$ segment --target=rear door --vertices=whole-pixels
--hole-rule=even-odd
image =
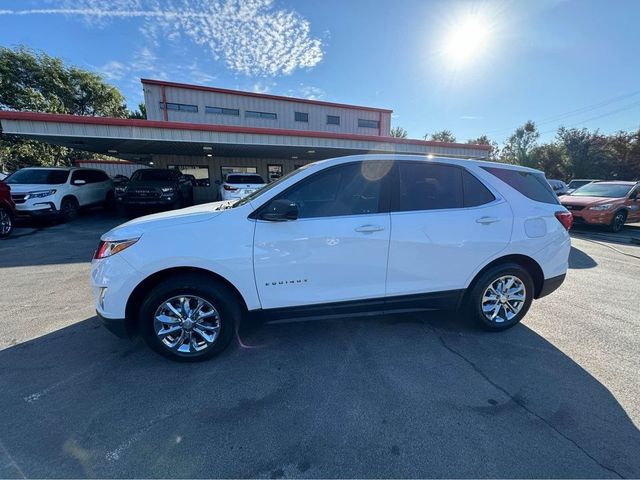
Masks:
[[[392,194],[390,250],[386,292],[389,297],[395,296],[465,289],[468,280],[477,268],[506,247],[510,239],[513,220],[509,205],[464,168],[457,166],[416,161],[399,161],[397,167]]]
[[[371,298],[384,298],[390,230],[388,180],[391,162],[376,161],[343,164],[325,169],[302,180],[272,200],[285,199],[298,205],[299,218],[293,221],[275,222],[257,220],[254,242],[254,268],[257,287],[263,309],[338,302]]]

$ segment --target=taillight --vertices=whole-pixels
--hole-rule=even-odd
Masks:
[[[228,191],[233,191],[238,190],[238,188],[225,184],[224,183],[223,188]]]
[[[567,231],[572,227],[573,221],[573,217],[572,213],[564,211],[557,211],[559,212],[555,212],[555,216]]]

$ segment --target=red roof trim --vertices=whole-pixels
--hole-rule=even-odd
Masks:
[[[267,94],[220,88],[180,83],[149,79],[141,79],[141,83],[145,84],[187,89],[218,93],[255,97],[265,99],[280,100],[317,105],[361,110],[392,113],[392,110],[380,108],[360,106],[300,98]]]
[[[30,121],[38,121],[54,123],[66,123],[115,126],[149,128],[178,129],[183,130],[272,135],[281,135],[303,137],[339,139],[361,141],[369,141],[383,143],[410,144],[415,145],[483,150],[490,150],[491,146],[485,145],[452,143],[367,135],[312,131],[307,131],[237,126],[158,121],[105,117],[80,116],[74,115],[8,111],[0,111],[0,119]]]

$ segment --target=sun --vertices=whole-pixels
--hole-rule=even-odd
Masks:
[[[462,66],[473,61],[478,56],[484,53],[487,48],[490,37],[490,28],[484,19],[477,15],[470,15],[452,24],[445,36],[443,47],[443,53],[446,61],[451,62],[456,66]]]

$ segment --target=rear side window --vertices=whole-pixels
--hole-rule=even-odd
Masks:
[[[550,204],[558,204],[559,202],[557,197],[550,185],[542,174],[534,173],[503,168],[489,167],[481,167],[485,170],[498,178],[525,196],[533,200]]]
[[[463,170],[462,176],[463,188],[464,207],[473,207],[483,205],[491,202],[495,200],[494,195],[474,176],[466,170]]]
[[[413,211],[458,208],[463,207],[463,192],[462,169],[454,166],[431,164],[420,162],[399,162],[398,168],[399,176],[399,187],[397,196],[394,200],[394,211]]]

